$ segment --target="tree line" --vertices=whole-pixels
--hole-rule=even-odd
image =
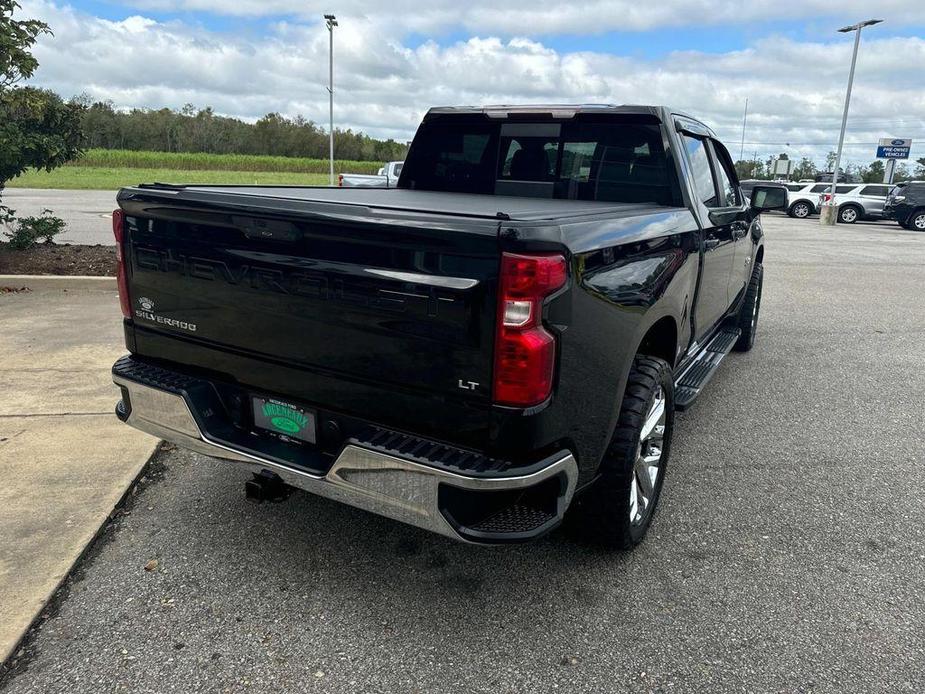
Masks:
[[[81,122],[85,148],[92,148],[194,153],[269,155],[326,159],[329,154],[329,138],[326,130],[300,116],[286,117],[278,113],[269,113],[253,123],[234,118],[215,114],[211,107],[199,108],[189,104],[178,110],[168,108],[117,110],[111,101],[93,102],[86,94],[72,100],[81,107]],[[379,140],[360,132],[334,129],[335,158],[342,160],[373,161],[380,162],[403,159],[408,145],[391,139]]]
[[[774,179],[773,166],[776,159],[790,159],[786,153],[782,153],[775,157],[769,157],[763,161],[756,158],[736,161],[735,166],[740,180],[752,179],[769,180]],[[884,160],[877,159],[868,164],[849,164],[840,168],[840,175],[845,174],[849,181],[864,183],[881,183],[886,169]],[[816,175],[833,171],[836,155],[833,150],[826,155],[825,168],[819,169],[812,159],[804,157],[797,161],[790,175],[790,180],[813,179]],[[903,161],[898,161],[894,172],[893,182],[898,182],[915,179],[925,179],[925,156],[916,160],[913,164]]]

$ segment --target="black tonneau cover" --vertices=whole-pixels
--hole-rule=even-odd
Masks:
[[[624,217],[650,213],[665,212],[668,208],[647,203],[622,203],[472,194],[398,189],[265,186],[234,186],[195,185],[177,186],[156,184],[123,189],[119,195],[119,200],[128,200],[138,193],[143,197],[160,194],[178,199],[203,203],[257,206],[267,208],[278,207],[282,200],[304,203],[316,202],[355,207],[420,213],[519,221],[550,221],[601,214]]]

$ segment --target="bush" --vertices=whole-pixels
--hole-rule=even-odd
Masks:
[[[54,216],[52,210],[44,209],[41,215],[17,218],[10,215],[4,220],[13,231],[3,233],[9,240],[10,247],[15,250],[25,250],[33,246],[37,241],[42,240],[46,243],[53,243],[54,237],[62,232],[66,226],[64,220]]]

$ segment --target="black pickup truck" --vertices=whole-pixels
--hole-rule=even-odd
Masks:
[[[252,499],[280,498],[296,487],[463,541],[497,543],[534,539],[567,519],[607,546],[628,548],[641,540],[653,516],[668,462],[675,411],[691,404],[727,352],[753,345],[760,305],[764,248],[759,212],[787,206],[783,188],[757,186],[745,201],[727,150],[700,121],[663,106],[544,106],[431,109],[416,134],[396,189],[297,187],[141,185],[121,190],[113,219],[120,260],[118,277],[128,354],[112,367],[123,396],[115,412],[125,423],[195,451],[251,466],[254,476],[244,486]]]

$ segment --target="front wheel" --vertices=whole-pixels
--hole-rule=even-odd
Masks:
[[[914,231],[925,232],[925,210],[916,210],[909,219],[907,228]]]
[[[652,520],[662,488],[673,429],[674,405],[674,387],[671,367],[662,359],[637,354],[631,368],[617,424],[599,470],[600,476],[590,489],[578,499],[571,515],[572,527],[604,546],[615,549],[629,549],[641,542]]]
[[[811,209],[809,203],[802,201],[795,202],[790,208],[788,212],[791,217],[802,219],[807,217],[811,214]]]

